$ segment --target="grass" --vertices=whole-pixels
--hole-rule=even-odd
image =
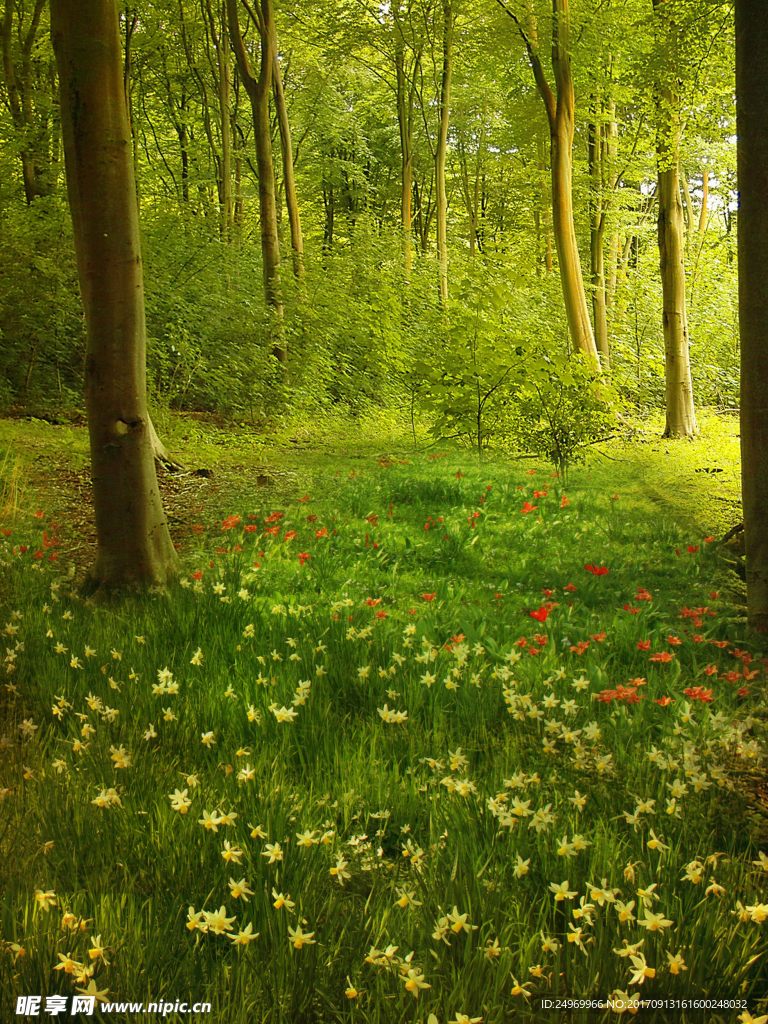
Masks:
[[[764,763],[765,694],[763,653],[718,590],[720,570],[707,524],[647,498],[648,482],[664,493],[663,454],[617,449],[574,474],[565,491],[546,467],[475,461],[460,452],[411,454],[396,435],[366,439],[363,430],[335,452],[332,433],[315,440],[326,452],[310,461],[273,451],[289,437],[264,442],[256,455],[278,465],[273,489],[230,488],[227,507],[201,521],[179,582],[119,609],[92,608],[76,598],[66,552],[56,548],[48,520],[18,515],[0,549],[9,588],[2,618],[7,679],[0,695],[3,881],[0,1019],[11,1019],[17,995],[70,994],[91,984],[105,1002],[210,1001],[212,1021],[300,1024],[540,1020],[615,1020],[614,1012],[542,1013],[536,1000],[636,994],[652,999],[741,1000],[757,1016],[768,988],[763,823],[748,816],[742,793],[744,775]],[[642,1019],[733,1021],[742,1009],[712,1008],[705,1014],[655,1007]],[[247,437],[223,445],[218,464],[253,457]],[[202,428],[191,455],[214,459],[211,434]],[[145,1019],[130,1010],[103,1007],[105,1020]],[[232,929],[215,934],[221,906]],[[552,889],[567,880],[569,896],[559,901]],[[639,943],[632,960],[616,952]],[[170,1008],[164,1020],[188,1019]]]

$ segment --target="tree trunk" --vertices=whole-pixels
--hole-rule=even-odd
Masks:
[[[274,45],[273,85],[274,98],[280,133],[282,160],[286,199],[291,235],[292,263],[294,276],[300,281],[304,275],[304,252],[302,231],[295,182],[292,144],[290,127],[276,45]]]
[[[600,122],[596,119],[598,100],[594,97],[593,102],[595,118],[594,123],[588,125],[588,157],[590,180],[590,257],[594,329],[596,346],[601,358],[601,365],[607,370],[610,366],[608,340],[605,273],[604,268],[604,238],[605,216],[603,205],[602,134]]]
[[[447,203],[445,173],[450,104],[450,87],[452,71],[452,51],[453,17],[451,0],[443,0],[443,62],[440,97],[439,129],[436,152],[437,204],[436,214],[438,259],[439,263],[439,287],[441,300],[445,305],[448,300],[448,260],[447,237]]]
[[[138,23],[139,17],[137,13],[126,10],[125,15],[126,32],[124,53],[123,76],[127,121],[132,142],[132,155],[136,193],[137,206],[140,214],[141,206],[141,189],[139,176],[138,149],[138,140],[132,110],[133,83],[132,76],[132,39]]]
[[[412,260],[412,207],[413,169],[412,163],[413,133],[413,108],[412,93],[405,66],[405,50],[402,34],[402,29],[396,18],[395,62],[396,66],[397,109],[401,146],[401,221],[404,271],[406,280],[410,279]]]
[[[255,10],[256,26],[261,42],[260,69],[258,79],[252,74],[239,26],[236,0],[226,0],[230,34],[240,76],[251,103],[256,147],[264,289],[267,305],[273,311],[272,342],[273,353],[280,362],[288,362],[284,341],[282,292],[280,277],[280,255],[269,112],[269,101],[274,60],[273,46],[275,38],[272,0],[262,0],[261,5],[255,4],[248,10]]]
[[[614,99],[611,95],[606,104],[606,110],[608,117],[605,134],[605,167],[607,171],[607,177],[614,180],[614,190],[619,184],[615,181],[616,173],[616,162],[618,150],[618,126],[616,118],[616,104]],[[610,232],[607,249],[607,273],[605,303],[607,312],[612,310],[616,288],[619,253],[619,235],[618,230],[615,226]]]
[[[115,0],[51,0],[51,33],[59,72],[61,116],[68,190],[87,333],[85,382],[98,552],[87,589],[104,593],[131,585],[163,583],[177,571],[178,562],[160,499],[151,443],[146,397],[146,343],[143,284],[135,185],[121,65],[121,42]]]
[[[552,62],[555,79],[556,98],[548,84],[540,58],[534,17],[529,16],[527,33],[516,15],[499,0],[504,10],[516,23],[527,49],[537,87],[545,107],[550,129],[553,228],[568,326],[574,351],[582,351],[593,365],[599,366],[599,359],[589,315],[574,222],[572,192],[572,151],[574,132],[574,112],[575,100],[570,61],[570,41],[569,0],[552,0]]]
[[[546,179],[551,176],[551,172],[547,165],[545,140],[541,132],[537,132],[537,160],[539,201],[541,205],[540,218],[544,233],[545,242],[544,253],[544,266],[547,273],[551,273],[553,269],[552,248],[552,218],[551,189],[546,186]]]
[[[679,159],[679,101],[676,88],[677,48],[676,27],[667,14],[667,0],[653,0],[665,59],[665,78],[659,83],[657,101],[658,117],[657,136],[658,190],[658,240],[663,297],[663,327],[665,346],[666,419],[665,436],[691,436],[697,432],[691,377],[686,302],[684,220],[680,192]]]
[[[702,204],[700,213],[698,229],[700,236],[704,236],[706,229],[708,206],[709,182],[709,172],[705,166],[702,173],[703,178],[702,187]]]
[[[574,351],[583,351],[595,364],[599,363],[596,345],[589,317],[574,222],[572,199],[572,151],[574,131],[574,112],[575,98],[570,64],[569,17],[569,0],[553,0],[553,25],[552,60],[556,83],[557,99],[550,121],[552,155],[553,225],[567,318]]]
[[[746,562],[747,603],[749,624],[760,633],[768,632],[768,259],[768,207],[764,199],[768,192],[768,25],[762,0],[735,0],[737,136],[737,170],[740,201],[738,216],[738,260],[741,381],[740,408],[742,491]]]
[[[46,4],[44,0],[35,0],[27,24],[24,6],[15,4],[12,0],[6,0],[0,31],[0,45],[7,96],[7,104],[18,139],[18,150],[22,168],[22,177],[27,206],[36,198],[52,194],[55,184],[45,127],[35,121],[35,114],[32,100],[33,84],[32,76],[33,52],[41,17]],[[21,52],[19,66],[14,59],[12,44],[14,35],[18,37]],[[14,27],[14,16],[18,8],[18,25]]]
[[[217,44],[217,50],[219,57],[219,78],[218,85],[221,126],[222,151],[221,156],[221,193],[220,232],[222,237],[231,242],[233,217],[232,178],[232,141],[231,118],[231,75],[229,38],[226,22],[226,6],[222,5],[222,31]]]

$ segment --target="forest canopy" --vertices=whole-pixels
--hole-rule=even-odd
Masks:
[[[667,431],[683,435],[695,429],[694,404],[732,407],[738,403],[738,331],[736,303],[734,41],[731,5],[694,0],[552,3],[404,0],[396,4],[343,0],[252,5],[182,0],[122,5],[120,12],[122,60],[140,219],[147,322],[147,376],[150,404],[209,411],[262,424],[287,411],[394,406],[434,413],[442,436],[456,433],[473,445],[524,446],[517,424],[534,410],[519,376],[580,351],[599,360],[622,407],[667,407]],[[5,406],[80,408],[85,337],[66,193],[57,74],[45,0],[5,0],[2,21],[3,74],[0,95],[0,403]],[[466,397],[472,385],[488,395],[486,428],[468,429]],[[690,378],[674,376],[690,359]]]

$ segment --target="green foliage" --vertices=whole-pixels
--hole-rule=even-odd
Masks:
[[[507,291],[497,282],[481,294],[469,278],[449,312],[450,322],[444,326],[444,342],[429,359],[416,362],[416,381],[421,407],[435,415],[429,434],[439,440],[457,439],[481,455],[490,447],[546,458],[563,476],[574,463],[583,461],[587,447],[607,435],[616,420],[615,405],[619,398],[614,388],[589,367],[580,353],[570,357],[547,348],[539,341],[532,345],[514,326],[521,321],[519,307],[510,301]]]
[[[512,447],[548,459],[565,480],[573,464],[584,462],[589,447],[596,442],[607,438],[616,424],[617,393],[609,383],[590,367],[581,353],[568,357],[556,353],[552,355],[532,351],[527,359],[525,376],[512,404],[505,439]]]
[[[31,410],[78,403],[82,391],[82,369],[85,347],[85,336],[82,309],[72,249],[71,221],[66,203],[59,197],[38,198],[31,208],[12,220],[5,221],[0,232],[0,334],[0,402],[4,408],[22,402]]]
[[[760,681],[733,687],[734,647],[756,659],[761,646],[726,620],[727,604],[711,595],[716,560],[699,531],[683,529],[646,496],[634,466],[625,473],[617,504],[613,467],[574,476],[566,509],[556,488],[536,500],[537,514],[520,514],[540,479],[489,461],[456,476],[456,465],[415,456],[409,465],[327,461],[312,476],[300,462],[281,494],[242,486],[237,499],[200,520],[201,532],[183,552],[185,583],[116,609],[87,607],[74,593],[67,550],[36,560],[52,524],[26,513],[0,541],[8,595],[2,597],[7,644],[17,646],[1,732],[6,736],[0,778],[7,835],[13,837],[1,901],[0,1014],[11,1020],[18,994],[61,992],[60,957],[93,966],[96,987],[107,999],[208,998],[227,1024],[371,1024],[480,1016],[489,1024],[540,1021],[537,998],[626,991],[630,968],[611,950],[638,943],[657,974],[641,990],[650,998],[732,998],[736,987],[755,1012],[765,1009],[767,941],[759,913],[741,922],[732,908],[764,904],[757,830],[743,791],[746,772],[765,772],[765,700]],[[225,905],[234,938],[250,924],[254,941],[239,948],[225,935],[186,926]],[[679,614],[705,604],[709,609],[695,643]],[[415,1000],[401,979],[417,967],[427,984]],[[642,927],[647,911],[673,922],[654,933]],[[440,927],[455,905],[468,930]],[[298,949],[288,940],[300,923],[313,942]],[[552,889],[566,879],[574,901],[556,903]],[[529,613],[543,609],[542,587],[553,595],[544,624]],[[637,645],[643,639],[671,656],[665,664]],[[665,965],[679,952],[687,969],[673,976]],[[691,882],[690,864],[710,859],[704,876]],[[251,528],[272,516],[276,536]],[[204,811],[219,819],[217,833],[202,826]],[[232,892],[240,878],[250,887],[247,901]],[[583,567],[596,561],[610,572],[596,577]],[[714,697],[710,704],[691,696],[692,686]],[[527,984],[530,1003],[516,990],[512,977]],[[713,876],[727,893],[704,893]],[[579,927],[586,952],[568,940]],[[46,910],[34,893],[54,893]],[[591,895],[609,889],[621,903]],[[670,1019],[651,1009],[649,1024]],[[278,892],[296,905],[275,906]],[[107,787],[119,799],[104,807]],[[105,956],[88,954],[100,940]]]

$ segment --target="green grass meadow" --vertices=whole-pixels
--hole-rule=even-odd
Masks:
[[[714,418],[697,443],[652,441],[607,447],[563,482],[544,463],[476,459],[464,452],[361,440],[357,459],[320,438],[276,468],[271,486],[252,487],[250,470],[198,519],[180,553],[183,573],[169,587],[113,607],[87,604],[76,595],[75,566],[42,497],[14,457],[11,427],[0,434],[10,453],[1,471],[0,700],[0,1021],[14,1020],[17,996],[96,993],[95,1020],[152,1020],[113,1003],[171,1003],[162,1019],[247,1024],[450,1024],[633,1019],[623,999],[646,998],[637,1021],[751,1022],[768,1012],[768,831],[746,795],[766,766],[766,653],[741,619],[719,556],[726,520],[713,489],[724,485],[695,469],[717,463],[735,475],[733,430]],[[215,432],[178,422],[164,434],[212,464]],[[616,1009],[566,1010],[564,999],[604,1001],[614,994]],[[211,1013],[190,1016],[174,1009],[178,1001],[211,1003]],[[253,448],[264,465],[271,457],[267,441]]]

